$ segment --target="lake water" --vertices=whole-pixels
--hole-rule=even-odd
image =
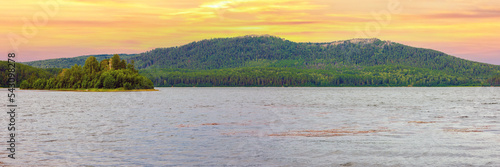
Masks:
[[[16,96],[18,100],[16,160],[7,159],[7,150],[1,151],[3,165],[44,166],[470,166],[500,166],[500,88],[160,88],[155,92],[69,92],[18,90]],[[2,140],[8,140],[6,128],[8,116],[5,112],[2,116]],[[8,143],[2,142],[2,147],[6,148]],[[7,99],[0,103],[5,107]]]

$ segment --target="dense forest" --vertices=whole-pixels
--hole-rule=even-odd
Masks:
[[[102,54],[98,55],[91,55],[81,56],[70,58],[63,58],[53,59],[34,61],[28,62],[24,62],[24,64],[34,67],[41,68],[56,68],[60,69],[65,68],[70,68],[74,65],[76,64],[77,65],[84,66],[86,60],[90,57],[94,57],[98,60],[96,61],[101,61],[105,59],[109,59],[115,55],[112,54]],[[136,54],[119,54],[121,59],[127,59],[133,56],[136,56]]]
[[[356,39],[326,43],[298,43],[272,36],[247,36],[243,37],[210,39],[190,43],[179,47],[159,48],[136,55],[128,55],[127,61],[135,61],[135,65],[141,74],[153,81],[155,86],[467,86],[471,85],[478,86],[500,85],[500,66],[470,61],[451,56],[435,50],[416,48],[392,42],[375,39]],[[47,67],[58,67],[50,64],[51,61],[65,64],[62,60],[55,59],[50,61],[44,61]],[[38,64],[41,62],[30,62],[26,64]]]
[[[450,56],[438,51],[411,47],[396,43],[377,39],[357,39],[327,43],[297,43],[271,36],[248,36],[237,38],[225,38],[206,40],[191,43],[180,47],[166,48],[158,48],[130,58],[137,61],[141,73],[151,79],[158,86],[480,86],[499,85],[496,75],[500,74],[500,66],[474,62]]]
[[[164,48],[160,48],[149,51],[130,58],[131,60],[135,60],[139,69],[150,67],[159,68],[173,68],[205,70],[253,66],[256,67],[289,67],[301,69],[317,69],[334,70],[345,67],[360,67],[382,65],[400,65],[437,70],[453,73],[467,75],[478,75],[489,74],[500,70],[500,66],[474,62],[447,55],[441,52],[428,49],[415,48],[392,42],[382,41],[378,39],[358,39],[329,43],[297,43],[271,36],[248,36],[250,37],[212,39],[195,42],[180,47]]]
[[[75,65],[68,69],[63,69],[57,76],[49,78],[45,77],[31,77],[21,82],[20,87],[22,89],[84,89],[95,88],[99,89],[103,88],[108,89],[122,88],[126,90],[137,89],[150,89],[154,88],[151,80],[143,76],[141,76],[135,68],[133,62],[127,63],[125,60],[121,60],[119,55],[115,55],[110,59],[105,59],[98,62],[96,58],[92,56],[88,57],[83,67],[79,65]]]
[[[15,63],[15,77],[17,81],[16,86],[20,85],[21,81],[26,80],[30,78],[40,78],[47,79],[55,74],[50,72],[57,72],[57,69],[41,69],[18,63]],[[0,61],[0,71],[1,83],[1,87],[7,87],[8,85],[8,62],[6,61]]]
[[[261,68],[253,67],[233,68],[208,70],[170,69],[148,69],[140,72],[148,78],[154,78],[153,82],[158,86],[196,86],[200,87],[211,86],[307,86],[449,86],[453,85],[460,86],[490,86],[490,83],[468,77],[450,75],[443,72],[439,72],[427,69],[403,66],[375,66],[359,70],[351,70],[347,69],[343,72],[313,69],[304,69],[273,67],[267,67]]]

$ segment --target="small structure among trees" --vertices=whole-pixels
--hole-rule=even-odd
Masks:
[[[108,89],[123,88],[127,90],[134,89],[153,89],[154,87],[152,81],[145,77],[140,75],[134,66],[134,62],[128,63],[124,60],[120,60],[120,56],[116,54],[110,59],[106,59],[98,62],[96,58],[92,56],[88,57],[83,67],[75,64],[74,66],[69,69],[64,69],[56,76],[49,79],[41,78],[31,78],[22,82],[20,86],[21,89],[69,89],[67,88],[76,89],[103,88]]]

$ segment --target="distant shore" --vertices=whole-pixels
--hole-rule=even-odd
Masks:
[[[127,90],[123,88],[113,89],[99,89],[95,88],[87,89],[73,89],[67,88],[69,89],[21,89],[24,90],[40,90],[57,91],[65,91],[82,92],[129,92],[146,91],[160,91],[157,89],[135,89]]]

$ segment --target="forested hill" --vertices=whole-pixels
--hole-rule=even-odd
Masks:
[[[378,39],[356,39],[326,43],[298,43],[272,36],[252,36],[210,39],[190,43],[179,47],[159,48],[139,54],[120,54],[121,58],[129,61],[134,59],[136,68],[141,69],[147,68],[152,66],[156,68],[172,68],[206,70],[211,69],[219,69],[241,67],[289,67],[303,69],[324,69],[328,70],[349,67],[355,67],[385,65],[398,65],[423,68],[461,74],[474,75],[490,74],[500,70],[500,66],[475,62],[454,57],[438,51],[412,47],[388,41],[382,41]],[[54,59],[26,62],[24,64],[40,68],[69,68],[76,64],[83,65],[89,56],[78,56],[80,57]],[[93,55],[98,61],[109,59],[112,55],[102,54],[104,55]]]
[[[21,82],[22,81],[30,79],[43,78],[49,78],[59,72],[61,70],[55,69],[41,69],[18,63],[15,63],[15,70],[16,86],[19,86]],[[9,66],[7,61],[0,61],[0,78],[1,82],[0,87],[7,87],[8,85],[8,73]]]
[[[441,52],[429,49],[417,48],[393,42],[376,39],[355,39],[323,43],[299,43],[268,35],[259,36],[253,35],[243,37],[208,39],[190,43],[182,46],[166,48],[159,48],[136,55],[121,55],[121,57],[129,62],[135,61],[135,66],[140,73],[151,79],[156,86],[451,86],[465,86],[469,85],[480,86],[500,85],[500,66],[470,61],[448,55]],[[87,57],[83,56],[75,58],[46,60],[25,63],[38,67],[68,67],[77,64],[82,65]],[[102,57],[96,56],[98,60],[104,59],[106,55]]]
[[[152,66],[158,68],[174,68],[203,70],[242,67],[290,67],[302,69],[324,69],[328,70],[346,67],[354,67],[384,65],[399,65],[437,70],[454,73],[473,75],[491,74],[493,72],[500,70],[500,66],[492,65],[470,61],[451,56],[435,50],[417,48],[387,41],[382,41],[378,39],[357,39],[327,43],[298,43],[286,40],[278,37],[268,36],[245,36],[247,37],[224,38],[205,40],[190,43],[179,47],[163,48],[159,48],[137,55],[139,56],[129,58],[136,61],[136,66],[140,69]]]

